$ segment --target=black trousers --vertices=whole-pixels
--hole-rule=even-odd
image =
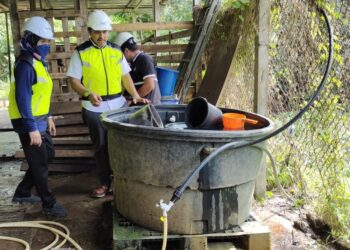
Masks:
[[[101,113],[97,112],[92,112],[83,108],[82,111],[82,116],[85,124],[88,126],[91,140],[92,140],[94,147],[96,165],[99,172],[100,178],[100,184],[109,187],[111,182],[110,178],[111,173],[108,150],[107,133],[107,129],[102,123],[99,118]]]
[[[54,149],[50,133],[46,132],[42,134],[42,143],[40,147],[36,145],[30,145],[30,138],[28,133],[19,133],[20,142],[21,142],[26,159],[28,163],[29,167],[23,179],[17,187],[15,192],[15,196],[20,197],[27,197],[31,195],[32,188],[35,187],[38,195],[41,198],[43,207],[51,207],[56,201],[55,197],[51,191],[48,186],[48,164],[54,157]]]

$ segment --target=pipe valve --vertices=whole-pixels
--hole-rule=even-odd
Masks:
[[[159,202],[159,203],[156,204],[156,207],[160,207],[162,209],[163,213],[163,217],[167,217],[167,213],[169,212],[171,208],[174,204],[174,203],[170,201],[169,204],[166,204],[163,200],[162,198]]]

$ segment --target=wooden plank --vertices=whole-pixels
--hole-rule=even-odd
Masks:
[[[73,9],[67,9],[65,10],[54,10],[36,11],[18,11],[19,18],[24,19],[35,16],[41,16],[46,18],[50,18],[55,17],[55,18],[66,17],[78,17],[80,16],[80,12]]]
[[[144,51],[149,53],[152,52],[183,52],[186,50],[187,46],[187,44],[180,44],[172,45],[166,44],[162,44],[160,45],[140,45],[140,49]]]
[[[51,73],[51,78],[54,80],[59,80],[66,79],[69,77],[65,74],[67,73]],[[56,91],[55,93],[57,93]]]
[[[53,116],[56,127],[64,126],[68,125],[72,125],[83,124],[83,122],[82,118],[81,113],[72,113],[70,114],[66,114],[57,116]]]
[[[52,102],[51,105],[51,111],[53,115],[57,115],[70,113],[74,113],[81,112],[81,102],[79,101],[72,101],[70,102]]]
[[[54,33],[54,37],[64,38],[75,37],[80,37],[82,33],[83,32],[77,31],[65,31],[61,32],[56,32]]]
[[[69,52],[54,52],[50,53],[47,57],[48,60],[57,59],[70,59],[73,53],[73,51]]]
[[[181,22],[159,22],[141,23],[137,23],[117,24],[112,24],[112,27],[113,31],[120,32],[126,31],[130,32],[134,31],[155,30],[166,30],[187,29],[192,29],[193,25],[193,21],[185,21]]]
[[[151,37],[147,38],[141,42],[143,44],[147,42],[151,42],[155,43],[160,42],[172,40],[176,40],[177,39],[191,36],[191,35],[193,31],[192,29],[188,29],[190,30],[186,30],[177,32],[164,35],[155,37]]]
[[[21,30],[20,25],[20,19],[17,10],[17,1],[15,0],[11,0],[9,1],[10,7],[10,18],[11,22],[12,36],[14,49],[14,53],[16,58],[19,56],[20,52],[20,46],[19,41],[21,40],[21,36],[20,34]]]
[[[215,52],[210,58],[207,66],[207,70],[205,74],[201,85],[198,91],[197,96],[202,96],[206,98],[211,104],[216,104],[219,99],[223,89],[225,85],[229,82],[231,73],[232,75],[234,57],[236,53],[241,37],[242,30],[241,25],[232,25],[227,33],[228,37],[224,40],[217,40],[213,47]],[[235,18],[233,13],[231,18]]]
[[[242,244],[250,250],[267,250],[271,249],[270,242],[270,232],[269,228],[258,221],[254,220],[254,221],[245,222],[238,226],[234,226],[229,230],[225,230],[225,232],[203,234],[189,235],[168,234],[167,248],[172,249],[205,250],[209,246],[213,246],[211,243],[223,242],[221,243],[230,242],[225,246],[230,246],[230,248],[222,248],[226,244],[221,244],[221,247],[216,249],[236,249],[235,247]],[[121,216],[114,210],[113,219],[113,249],[135,249],[135,247],[142,249],[143,246],[152,247],[152,242],[154,247],[149,249],[158,249],[162,240],[162,233],[144,228],[136,225]]]
[[[56,129],[56,135],[57,137],[64,136],[81,135],[88,135],[89,133],[89,131],[87,127],[85,126],[78,126],[72,125],[74,126],[70,126],[58,127]]]
[[[90,139],[86,137],[86,138],[74,138],[69,139],[66,137],[54,137],[52,138],[54,146],[61,145],[92,145],[92,143]]]
[[[179,53],[179,54],[166,55],[162,56],[157,56],[155,60],[158,63],[175,63],[173,62],[177,63],[181,61],[183,56],[183,53]]]
[[[50,173],[51,172],[63,172],[76,173],[89,171],[96,167],[94,163],[90,164],[83,163],[83,164],[76,163],[72,163],[66,162],[68,163],[49,163],[48,168]],[[29,170],[28,169],[29,167],[27,162],[25,161],[23,161],[20,170],[23,171]]]
[[[257,1],[258,7],[258,12],[257,10],[258,17],[256,18],[258,29],[255,44],[255,57],[254,92],[254,112],[263,115],[268,115],[268,97],[269,69],[269,48],[268,46],[269,42],[270,20],[271,1],[265,1],[261,0]],[[264,155],[257,178],[256,182],[255,191],[255,195],[262,197],[265,197],[266,191],[266,156]]]
[[[90,158],[94,157],[94,151],[92,150],[55,150],[55,158]],[[21,150],[15,152],[15,158],[25,158],[24,152]]]

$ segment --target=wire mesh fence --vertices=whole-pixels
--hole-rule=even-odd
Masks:
[[[320,217],[332,226],[334,235],[341,237],[350,238],[350,220],[348,216],[350,209],[350,136],[349,128],[350,122],[350,73],[350,1],[345,0],[331,1],[300,1],[281,0],[272,2],[271,9],[271,27],[269,48],[270,56],[270,72],[268,92],[269,117],[280,127],[287,122],[300,111],[311,98],[321,80],[326,66],[328,42],[325,22],[316,7],[319,2],[327,11],[332,23],[334,31],[334,62],[331,75],[319,98],[309,111],[298,121],[281,134],[269,140],[269,146],[279,170],[279,178],[286,189],[294,195],[296,205],[306,205]],[[250,9],[246,13],[242,37],[233,65],[234,69],[229,82],[225,88],[219,102],[220,106],[237,108],[253,112],[254,70],[254,55],[255,23],[254,4],[250,4]],[[269,185],[274,186],[274,180],[271,173],[268,180]]]

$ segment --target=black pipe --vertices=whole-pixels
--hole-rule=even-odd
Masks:
[[[302,110],[283,126],[271,133],[254,141],[250,142],[240,141],[242,142],[231,142],[224,145],[220,147],[215,150],[208,156],[197,166],[180,186],[176,188],[170,201],[174,203],[180,198],[182,194],[189,184],[194,176],[202,169],[206,166],[208,162],[221,152],[227,149],[236,149],[244,147],[253,145],[264,141],[280,133],[298,120],[311,106],[318,97],[320,93],[323,88],[328,77],[332,66],[333,60],[333,34],[332,27],[330,23],[329,19],[326,13],[322,8],[317,8],[322,14],[326,21],[328,33],[328,41],[329,45],[328,50],[328,57],[326,70],[320,83],[312,98]]]

